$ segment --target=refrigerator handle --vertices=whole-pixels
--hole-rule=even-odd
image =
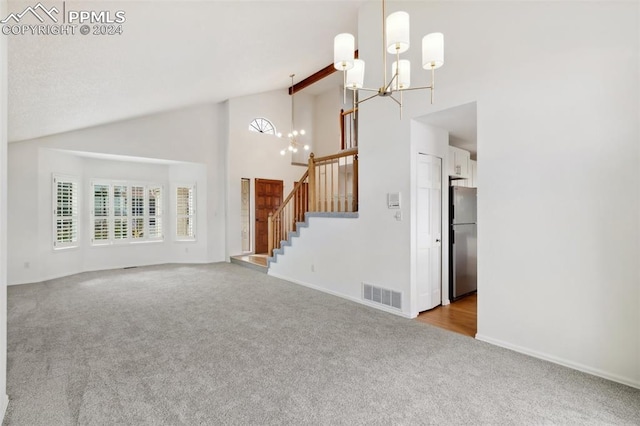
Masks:
[[[455,231],[452,227],[451,230],[450,244],[455,244]]]

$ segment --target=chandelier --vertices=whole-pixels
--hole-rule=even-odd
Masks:
[[[301,129],[301,131],[295,130],[294,123],[294,101],[295,91],[292,90],[291,95],[291,124],[290,131],[287,136],[289,139],[289,144],[287,148],[280,151],[280,154],[284,156],[287,151],[294,153],[297,153],[300,146],[305,150],[309,150],[309,145],[306,144],[302,145],[302,143],[298,141],[298,137],[305,135],[305,130]],[[293,89],[294,82],[294,78],[295,74],[290,74],[291,82],[291,86]],[[282,138],[282,133],[278,133],[277,136]]]
[[[352,90],[354,108],[359,104],[378,96],[391,98],[400,106],[400,116],[402,119],[402,95],[404,91],[413,90],[430,89],[431,103],[433,103],[435,70],[444,64],[444,42],[442,33],[431,33],[422,38],[422,68],[431,71],[431,82],[429,86],[410,87],[410,61],[406,59],[400,59],[400,54],[406,52],[410,46],[410,36],[409,14],[403,11],[394,12],[385,18],[385,0],[382,0],[382,21],[383,43],[382,49],[383,61],[383,83],[378,89],[363,87],[364,79],[365,62],[360,59],[354,59],[355,39],[353,35],[348,33],[338,34],[334,40],[334,68],[339,71],[343,71],[344,81],[344,96],[346,101],[346,89]],[[394,55],[395,59],[391,68],[391,78],[387,82],[387,53]],[[360,90],[374,94],[357,101],[356,94]],[[393,96],[398,93],[398,98]]]

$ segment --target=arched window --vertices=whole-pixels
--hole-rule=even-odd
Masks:
[[[249,130],[255,132],[266,134],[275,135],[276,131],[275,127],[272,122],[265,118],[256,118],[249,124]]]

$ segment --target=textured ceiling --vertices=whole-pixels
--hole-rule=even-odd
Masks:
[[[290,84],[289,74],[305,77],[331,63],[333,37],[340,32],[357,32],[357,10],[364,0],[323,1],[237,1],[88,2],[65,2],[67,10],[123,10],[127,13],[122,35],[9,36],[9,140],[19,141],[206,102],[219,102],[234,97],[285,88]],[[9,1],[9,12],[18,12],[30,3]]]

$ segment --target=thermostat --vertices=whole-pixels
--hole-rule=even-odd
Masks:
[[[401,207],[400,198],[400,193],[388,193],[387,195],[388,207],[390,209],[398,209]]]

